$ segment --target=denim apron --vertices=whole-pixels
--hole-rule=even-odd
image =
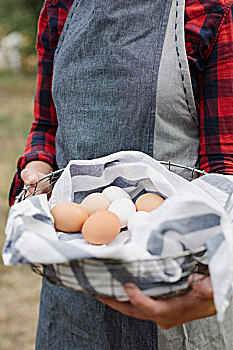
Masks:
[[[121,150],[137,150],[142,151],[157,159],[169,160],[192,166],[197,166],[199,140],[197,115],[192,90],[187,59],[185,51],[184,28],[184,0],[75,0],[67,18],[55,55],[52,92],[58,120],[58,127],[56,137],[56,153],[58,168],[65,167],[70,159],[90,159],[100,157]],[[186,329],[182,326],[166,332],[157,329],[155,322],[143,321],[122,315],[87,295],[61,287],[55,286],[43,279],[36,350],[81,350],[174,349],[203,349],[203,343],[198,341],[194,347],[186,347],[188,342]]]
[[[197,119],[184,43],[184,1],[165,0],[75,0],[70,11],[55,54],[53,85],[53,97],[58,119],[58,128],[56,136],[56,155],[58,167],[65,167],[70,159],[90,159],[104,156],[122,150],[140,150],[159,160],[170,160],[193,166],[197,163],[199,141]]]

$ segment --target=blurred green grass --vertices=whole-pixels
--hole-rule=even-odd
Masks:
[[[8,195],[12,179],[15,174],[17,158],[24,152],[25,143],[33,117],[33,103],[35,87],[35,72],[31,73],[22,73],[14,74],[7,72],[0,72],[0,167],[1,171],[0,184],[0,247],[1,251],[5,239],[4,232],[8,211]],[[0,350],[30,350],[34,349],[35,334],[38,314],[38,307],[39,293],[41,280],[27,266],[22,266],[4,267],[0,258]]]

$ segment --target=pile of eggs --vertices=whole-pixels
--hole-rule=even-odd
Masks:
[[[138,197],[135,203],[132,200],[129,194],[122,189],[116,186],[109,186],[104,189],[102,193],[93,193],[84,198],[80,205],[72,202],[67,202],[59,204],[51,209],[51,214],[53,215],[55,228],[60,231],[68,233],[81,231],[84,238],[91,244],[100,245],[109,243],[119,234],[122,229],[127,227],[131,232],[134,226],[135,227],[139,219],[160,206],[164,200],[162,197],[154,193],[147,193]]]

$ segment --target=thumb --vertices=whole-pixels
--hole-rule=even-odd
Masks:
[[[40,177],[38,173],[32,170],[28,169],[23,169],[21,172],[21,177],[23,181],[26,184],[24,185],[29,185],[33,184],[37,181],[38,181]]]

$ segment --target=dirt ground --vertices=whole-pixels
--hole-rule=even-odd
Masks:
[[[8,194],[10,186],[16,167],[16,161],[19,155],[23,153],[26,138],[28,134],[32,117],[33,101],[35,85],[35,74],[18,74],[0,73],[0,167],[1,171],[0,186],[0,247],[1,251],[5,240],[4,229],[6,222],[8,210]],[[4,266],[0,257],[0,350],[33,350],[34,348],[39,301],[41,278],[31,271],[29,267],[25,266],[18,266],[8,267]]]

